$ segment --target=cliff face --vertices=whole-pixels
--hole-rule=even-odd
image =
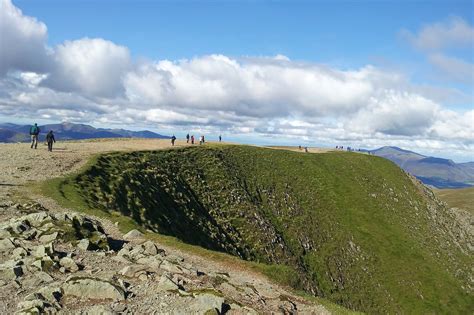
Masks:
[[[459,224],[442,203],[394,164],[382,158],[354,153],[302,154],[291,152],[240,146],[198,147],[164,151],[111,154],[102,156],[86,171],[62,186],[67,192],[72,187],[91,207],[109,212],[117,211],[153,231],[177,237],[185,242],[232,254],[248,260],[284,264],[294,269],[294,286],[352,309],[373,313],[388,312],[462,312],[473,308],[472,286],[469,268],[472,263],[472,234],[467,227]]]

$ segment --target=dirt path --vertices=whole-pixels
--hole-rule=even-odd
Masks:
[[[43,196],[34,195],[28,188],[29,183],[61,176],[76,171],[88,161],[94,154],[119,151],[153,150],[171,148],[170,140],[134,139],[128,139],[112,140],[105,139],[99,140],[71,141],[57,144],[53,152],[47,152],[46,147],[41,145],[37,150],[30,149],[28,144],[0,144],[0,201],[13,203],[18,196],[22,196],[40,204],[51,212],[59,213],[70,212],[72,209],[64,209],[53,200]],[[228,283],[237,288],[248,288],[252,291],[245,295],[236,292],[227,294],[239,294],[239,296],[230,296],[240,303],[264,312],[273,312],[294,307],[286,301],[281,301],[282,296],[289,297],[292,303],[305,313],[328,313],[323,306],[308,302],[294,295],[286,289],[274,284],[266,278],[259,274],[227,263],[213,261],[203,257],[165,246],[161,244],[156,245],[165,250],[168,255],[182,257],[186,263],[208,275],[225,274],[229,276]],[[106,219],[93,217],[101,222],[106,232],[115,239],[122,239],[123,235],[114,224]],[[120,268],[115,264],[108,264],[107,261],[95,260],[94,263],[98,269],[113,272],[119,272],[113,268]],[[138,294],[132,302],[140,304],[135,310],[146,311],[158,306],[153,305],[148,308],[142,308],[140,303],[144,303],[148,294],[144,293],[142,295]],[[0,220],[4,222],[16,215],[13,211],[3,211],[0,207]],[[168,304],[173,305],[174,309],[168,309],[172,312],[180,309],[166,295]],[[177,141],[176,147],[188,145],[183,141]],[[88,257],[82,258],[87,262]],[[282,303],[287,305],[282,308]],[[139,289],[141,284],[137,284]]]

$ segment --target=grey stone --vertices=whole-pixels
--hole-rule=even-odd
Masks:
[[[143,233],[135,229],[134,229],[130,231],[123,236],[124,239],[129,241],[131,240],[143,238]]]
[[[90,241],[87,239],[81,239],[77,244],[77,248],[79,248],[79,249],[84,251],[88,250],[90,245]]]
[[[158,249],[156,245],[152,242],[150,241],[148,241],[142,244],[142,245],[144,249],[145,254],[152,256],[157,255],[158,251]]]
[[[13,242],[8,238],[4,239],[1,239],[0,242],[0,252],[3,252],[8,251],[15,248],[15,246]]]
[[[62,285],[62,289],[65,295],[74,296],[85,299],[100,299],[125,300],[125,292],[119,285],[115,285],[111,282],[96,278],[82,277],[71,277]]]
[[[59,232],[54,232],[54,233],[43,235],[39,238],[39,241],[44,244],[49,243],[57,239],[58,233]]]
[[[73,272],[75,272],[79,270],[79,268],[78,266],[72,258],[68,257],[64,257],[60,259],[59,264],[67,270]]]
[[[160,268],[171,273],[176,273],[180,274],[183,273],[181,269],[176,265],[166,260],[163,260],[161,264],[160,263]]]
[[[146,271],[147,267],[148,266],[138,264],[134,264],[125,267],[119,272],[120,274],[130,278],[135,276],[137,273],[141,272]]]
[[[222,309],[222,306],[224,302],[224,298],[213,294],[208,293],[204,293],[204,294],[195,295],[195,300],[191,303],[190,308],[192,312],[201,312],[203,313],[212,310],[216,310],[218,314],[220,314]]]
[[[12,258],[16,260],[22,259],[22,258],[26,257],[28,253],[27,252],[24,248],[20,247],[18,247],[14,249],[12,254]]]
[[[168,276],[164,275],[162,275],[158,283],[158,289],[165,291],[172,290],[177,290],[179,289],[178,285],[173,282]]]
[[[49,256],[53,254],[54,252],[54,247],[53,243],[48,243],[50,244],[40,245],[38,246],[34,254],[35,257],[41,258],[45,256]]]

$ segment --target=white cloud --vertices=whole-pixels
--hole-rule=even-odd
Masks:
[[[46,44],[47,36],[47,28],[45,24],[36,20],[35,18],[24,16],[20,10],[12,4],[10,0],[0,0],[0,76],[5,74],[11,70],[16,70],[42,72],[47,69],[49,60]]]
[[[439,69],[447,78],[458,82],[470,84],[474,86],[474,64],[464,61],[460,59],[446,56],[440,53],[436,53],[429,56],[429,61]]]
[[[402,31],[402,35],[406,37],[416,48],[423,50],[431,50],[438,51],[446,48],[461,47],[472,47],[474,43],[474,28],[464,20],[458,17],[452,17],[444,21],[432,24],[426,25],[416,34],[414,34],[406,30]]]
[[[130,54],[127,48],[99,38],[92,39],[86,38],[73,41],[67,41],[55,48],[54,57],[54,64],[51,70],[51,74],[45,82],[46,85],[58,90],[79,92],[91,96],[114,97],[123,91],[122,83],[122,77],[130,66]]]
[[[354,147],[373,147],[383,145],[396,145],[412,149],[438,150],[449,147],[451,151],[470,155],[474,149],[473,136],[473,111],[457,112],[449,110],[433,98],[440,99],[449,97],[455,92],[430,86],[417,87],[402,74],[368,65],[357,69],[343,70],[318,64],[292,61],[285,56],[231,58],[223,55],[200,56],[183,60],[160,60],[139,63],[131,61],[129,49],[100,38],[67,41],[53,48],[46,48],[47,29],[45,25],[33,18],[25,16],[7,0],[1,0],[0,21],[2,40],[9,44],[17,38],[18,43],[0,50],[0,117],[14,117],[19,118],[38,117],[55,121],[68,121],[98,124],[138,126],[174,131],[181,130],[208,133],[225,133],[285,141],[289,139],[300,142],[350,145]],[[446,73],[451,70],[454,79],[464,78],[472,69],[469,65],[433,50],[446,45],[428,40],[434,31],[439,31],[440,26],[423,29],[416,37],[418,45],[430,48],[431,61]],[[449,23],[442,42],[464,43],[464,37],[452,34],[463,33],[464,25],[457,21]]]

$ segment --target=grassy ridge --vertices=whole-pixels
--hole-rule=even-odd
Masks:
[[[463,279],[472,260],[454,246],[441,246],[451,242],[446,233],[432,222],[426,198],[405,174],[392,163],[381,158],[352,153],[308,154],[240,146],[226,146],[207,148],[189,148],[165,151],[110,154],[99,157],[86,171],[62,186],[62,191],[75,190],[92,207],[121,213],[140,225],[163,234],[174,236],[186,242],[229,253],[249,260],[288,265],[294,272],[293,285],[350,308],[369,312],[440,313],[462,312],[473,308],[472,297],[462,289]],[[459,271],[455,277],[453,268]]]

